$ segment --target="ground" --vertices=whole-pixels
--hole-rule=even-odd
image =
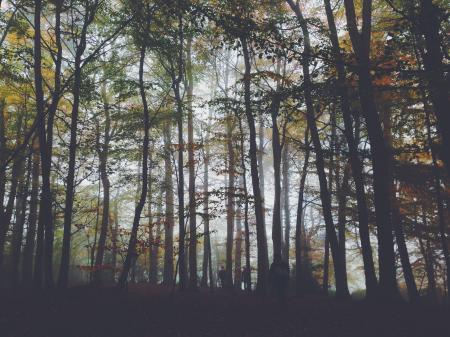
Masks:
[[[448,310],[429,305],[414,305],[402,304],[390,305],[372,304],[361,302],[340,302],[321,297],[289,298],[284,306],[269,296],[264,298],[255,295],[233,294],[220,290],[210,293],[207,289],[196,292],[171,293],[171,289],[139,285],[131,287],[125,292],[112,287],[96,289],[83,287],[70,289],[64,292],[12,292],[0,294],[0,337],[158,337],[162,336],[185,337],[200,337],[204,336],[221,337],[285,337],[289,336],[310,337],[403,337],[450,337],[448,321],[450,317]]]

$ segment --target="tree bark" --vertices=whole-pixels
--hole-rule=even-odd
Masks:
[[[74,81],[72,93],[73,98],[70,127],[69,157],[68,170],[66,181],[66,194],[64,214],[64,226],[63,239],[58,286],[64,289],[68,284],[68,277],[70,260],[71,244],[71,233],[73,213],[73,208],[75,193],[75,174],[77,145],[78,118],[80,105],[82,78],[82,58],[87,45],[87,30],[89,26],[93,21],[98,4],[98,0],[96,0],[93,4],[89,5],[86,4],[83,25],[80,34],[79,41],[76,46],[74,65]],[[52,263],[47,255],[46,260],[46,275],[50,272]],[[47,238],[47,231],[46,233],[46,245],[50,245],[50,237]],[[51,240],[53,243],[53,232]]]
[[[445,66],[443,62],[444,54],[441,48],[440,25],[438,16],[439,10],[432,0],[420,0],[419,13],[419,26],[424,38],[426,50],[423,55],[423,59],[426,72],[425,75],[428,82],[430,97],[436,117],[438,130],[442,139],[443,150],[442,153],[448,176],[450,176],[450,139],[450,115],[448,107],[450,103],[449,96],[449,80],[444,77]]]
[[[297,210],[296,219],[295,246],[296,280],[296,294],[299,296],[303,294],[304,290],[304,274],[307,272],[302,270],[302,266],[306,264],[301,260],[306,258],[302,254],[302,250],[306,251],[302,245],[302,229],[303,225],[304,213],[304,196],[308,165],[309,165],[310,148],[309,133],[309,129],[310,128],[306,127],[304,140],[305,149],[306,147],[305,153],[304,160],[300,177],[300,184],[299,189]],[[305,236],[304,232],[303,236]]]
[[[103,281],[103,262],[105,251],[106,242],[109,225],[110,194],[110,183],[108,173],[108,162],[109,150],[111,122],[110,109],[107,97],[106,87],[106,83],[102,83],[102,97],[105,116],[104,138],[102,145],[100,142],[100,129],[97,133],[97,150],[100,163],[99,164],[99,168],[103,192],[102,212],[102,216],[99,239],[97,246],[97,254],[95,260],[95,264],[96,268],[93,277],[93,282],[99,286]]]
[[[244,89],[245,111],[249,128],[249,144],[250,142],[249,154],[251,165],[251,172],[253,192],[255,204],[256,225],[258,260],[257,290],[261,293],[266,293],[268,280],[268,254],[266,230],[264,224],[264,208],[260,185],[260,178],[258,174],[256,132],[255,123],[251,105],[251,90],[250,86],[251,82],[251,69],[250,56],[247,43],[247,37],[243,36],[241,40],[245,65],[244,80]]]
[[[322,203],[323,214],[326,226],[326,230],[330,244],[335,274],[336,284],[336,297],[341,298],[345,298],[349,297],[349,293],[346,278],[345,270],[339,255],[339,246],[331,211],[331,199],[330,192],[327,185],[327,179],[325,174],[323,153],[316,123],[316,118],[313,104],[312,93],[312,84],[309,70],[309,66],[311,51],[308,28],[301,11],[298,3],[294,4],[293,0],[287,0],[292,10],[295,12],[303,33],[304,41],[304,50],[302,64],[304,80],[304,93],[307,112],[307,120],[316,156],[316,166],[320,187],[320,195]]]
[[[245,241],[245,265],[247,276],[244,282],[244,287],[247,292],[251,292],[251,285],[252,281],[251,276],[250,251],[250,233],[248,217],[249,205],[248,193],[247,184],[247,170],[245,160],[244,137],[242,120],[239,116],[238,118],[240,137],[240,149],[242,172],[242,179],[241,177],[242,185],[241,185],[244,201],[244,219]]]
[[[358,85],[362,114],[366,122],[371,151],[373,170],[373,181],[375,212],[377,227],[379,270],[379,292],[381,299],[386,300],[398,299],[399,295],[396,278],[395,257],[393,241],[393,226],[390,218],[391,210],[390,198],[385,197],[391,194],[391,185],[388,179],[390,160],[389,162],[388,149],[383,136],[380,119],[374,99],[372,81],[370,71],[370,57],[372,0],[363,0],[362,11],[362,33],[358,31],[356,20],[355,8],[353,0],[345,0],[344,3],[346,12],[347,26],[353,48],[358,64],[357,71],[359,78]]]
[[[40,163],[38,138],[34,136],[32,143],[33,152],[32,157],[32,165],[31,192],[27,232],[25,245],[23,255],[23,261],[22,276],[24,285],[28,287],[31,286],[32,278],[33,259],[35,246],[38,205]]]
[[[139,226],[140,218],[143,209],[146,201],[148,189],[148,166],[149,144],[149,139],[150,119],[148,106],[146,97],[144,81],[144,75],[145,47],[141,47],[140,55],[139,74],[139,86],[143,107],[144,134],[142,160],[142,187],[140,197],[135,209],[134,217],[127,253],[121,274],[119,280],[119,287],[124,288],[127,280],[131,265],[137,258],[136,246],[137,242],[137,234]]]
[[[197,214],[196,209],[195,180],[195,165],[194,146],[195,148],[193,130],[193,88],[194,82],[193,78],[191,54],[192,41],[192,37],[189,35],[186,45],[186,73],[187,85],[186,92],[187,100],[188,134],[188,157],[189,179],[189,261],[189,288],[193,290],[197,289],[198,278],[197,275],[197,239],[196,218]]]
[[[290,185],[290,148],[288,140],[286,139],[283,147],[282,162],[282,171],[283,181],[282,188],[283,202],[284,224],[284,243],[283,258],[289,265],[290,241],[291,222],[290,209],[290,203],[289,194],[291,186]]]
[[[29,155],[27,168],[25,171],[25,157],[21,162],[20,171],[18,180],[19,180],[17,191],[15,210],[16,214],[16,220],[13,227],[12,246],[11,273],[12,287],[18,287],[20,283],[20,279],[19,268],[22,245],[24,228],[27,206],[28,191],[30,182],[31,160],[31,150]]]
[[[366,292],[366,297],[372,297],[376,295],[378,284],[374,268],[372,249],[370,241],[369,224],[367,200],[364,183],[361,159],[358,153],[358,145],[353,132],[352,116],[346,80],[346,73],[343,59],[341,51],[333,12],[329,0],[324,0],[330,34],[330,39],[332,44],[332,48],[337,74],[338,85],[337,89],[339,94],[344,123],[344,133],[348,145],[351,170],[355,186],[357,203],[359,228],[359,234],[361,242],[365,278]]]
[[[173,182],[173,170],[171,158],[171,126],[168,122],[164,128],[164,166],[165,174],[164,179],[165,201],[164,241],[164,260],[163,283],[165,285],[172,285],[173,281],[173,272],[174,268],[173,259],[173,238],[174,216],[174,205]]]

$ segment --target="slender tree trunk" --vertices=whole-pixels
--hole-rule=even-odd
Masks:
[[[352,119],[346,81],[346,73],[339,43],[333,12],[330,4],[330,0],[324,0],[331,40],[333,53],[336,65],[338,84],[338,91],[340,96],[340,100],[344,123],[344,133],[348,145],[351,169],[355,186],[358,212],[359,232],[361,242],[364,267],[366,290],[366,296],[371,297],[376,294],[378,283],[376,277],[370,238],[367,200],[366,195],[362,170],[362,164],[358,152],[358,145],[353,132]]]
[[[210,229],[209,200],[209,171],[210,149],[208,142],[209,142],[209,130],[208,128],[207,136],[204,145],[206,148],[204,155],[204,175],[203,179],[204,185],[204,245],[203,255],[202,274],[202,286],[207,286],[208,276],[209,275],[210,288],[213,289],[213,284],[214,284],[212,272],[211,247]]]
[[[281,168],[282,146],[280,139],[280,134],[277,121],[280,105],[280,99],[278,91],[274,94],[275,96],[272,101],[270,109],[272,121],[272,143],[273,155],[274,177],[274,187],[275,191],[274,196],[273,216],[272,229],[273,253],[273,263],[279,263],[282,259],[282,236],[281,213]]]
[[[190,238],[189,243],[189,288],[196,290],[198,281],[197,276],[197,241],[196,218],[197,214],[196,209],[195,186],[195,165],[194,146],[195,148],[193,130],[193,87],[194,83],[192,69],[191,52],[192,38],[190,35],[187,40],[186,49],[186,68],[187,90],[188,134],[188,157],[189,179],[189,234]]]
[[[96,268],[93,277],[94,284],[101,284],[103,280],[103,264],[107,235],[109,224],[110,194],[110,183],[108,175],[108,159],[109,153],[110,131],[111,125],[110,110],[107,98],[106,85],[104,82],[102,85],[102,94],[105,116],[105,124],[103,144],[100,144],[100,130],[98,130],[97,139],[97,150],[100,163],[99,168],[103,192],[102,213],[102,217],[100,230],[100,234],[97,247],[97,254],[95,260],[95,264]]]
[[[31,150],[29,155],[27,168],[25,171],[25,160],[22,160],[19,176],[19,182],[17,192],[16,204],[15,208],[16,212],[16,220],[13,228],[12,245],[12,253],[11,266],[12,271],[11,275],[13,287],[17,287],[20,283],[19,270],[24,228],[26,214],[28,191],[30,182],[31,160]]]
[[[354,4],[353,0],[344,0],[347,22],[347,27],[358,64],[357,71],[359,78],[358,85],[362,114],[366,122],[371,151],[373,170],[373,181],[375,212],[377,227],[379,270],[379,294],[383,300],[399,299],[399,295],[396,278],[395,257],[393,241],[393,226],[390,217],[391,211],[390,198],[386,198],[391,193],[391,182],[386,178],[389,174],[389,164],[388,149],[383,137],[380,119],[373,96],[373,86],[370,71],[370,55],[372,15],[372,0],[363,0],[362,9],[362,33],[358,31]]]
[[[450,254],[448,244],[448,240],[447,223],[445,215],[444,204],[441,187],[441,177],[437,160],[436,154],[434,148],[431,130],[431,123],[429,110],[427,108],[427,104],[425,104],[426,114],[427,138],[428,145],[430,149],[429,152],[431,153],[433,168],[433,179],[437,205],[438,213],[439,239],[440,239],[446,268],[446,273],[447,289],[450,289]]]
[[[23,181],[24,159],[24,154],[21,150],[14,159],[11,171],[11,182],[7,202],[3,212],[0,216],[0,221],[1,225],[0,230],[0,275],[1,279],[4,279],[5,273],[4,259],[7,233],[10,229],[13,212],[16,199],[20,193],[21,186],[20,182]],[[16,121],[16,144],[21,144],[21,135],[24,131],[22,127],[23,125],[23,115],[21,112]]]
[[[334,267],[336,283],[336,297],[341,298],[345,298],[349,297],[349,293],[344,269],[339,254],[339,247],[331,210],[331,199],[330,192],[327,185],[327,179],[325,174],[323,154],[319,135],[316,123],[316,118],[313,104],[312,93],[312,84],[309,71],[309,66],[311,49],[307,24],[304,19],[298,3],[294,4],[293,0],[287,0],[290,6],[296,15],[302,30],[304,39],[304,53],[302,61],[304,81],[304,92],[307,111],[307,121],[315,151],[316,157],[316,166],[320,187],[320,194],[324,218],[330,244]]]
[[[34,40],[34,76],[36,99],[37,121],[37,125],[41,163],[42,186],[39,209],[38,234],[35,269],[35,273],[34,277],[36,286],[41,287],[43,282],[44,272],[44,257],[46,257],[46,261],[51,261],[53,253],[53,241],[52,239],[53,233],[52,197],[51,190],[50,176],[51,170],[51,154],[47,145],[47,140],[45,124],[44,97],[42,71],[41,36],[41,20],[42,0],[35,0],[34,29],[35,29]],[[53,284],[52,263],[46,263],[45,281],[46,287],[51,287]],[[45,232],[48,232],[46,243],[44,248],[44,240]]]
[[[450,151],[447,150],[450,148],[450,115],[448,108],[450,103],[449,96],[449,80],[444,76],[445,66],[443,61],[444,54],[441,48],[442,43],[440,33],[441,26],[439,20],[439,14],[440,10],[432,0],[420,0],[419,13],[419,26],[424,38],[426,50],[423,55],[424,65],[426,70],[425,75],[428,82],[430,97],[436,117],[438,130],[442,139],[443,147],[443,158],[449,177],[450,175]]]
[[[419,229],[418,237],[420,250],[424,260],[425,268],[428,284],[427,294],[433,301],[437,301],[437,293],[435,275],[434,267],[433,258],[432,252],[430,244],[430,238],[428,234],[426,234],[426,246],[424,243],[422,237],[427,231],[427,222],[426,213],[422,206],[422,224],[425,230],[424,232]],[[416,227],[418,229],[417,218],[417,209],[416,211],[415,217]]]
[[[256,134],[255,123],[251,105],[251,69],[250,56],[247,43],[247,39],[244,35],[241,40],[245,65],[244,82],[244,89],[245,111],[249,128],[249,144],[250,142],[249,154],[251,165],[251,173],[254,199],[255,203],[256,226],[257,238],[258,264],[258,269],[257,290],[262,293],[266,293],[268,278],[268,254],[266,230],[264,224],[264,208],[260,185],[260,178],[258,172]]]
[[[33,150],[31,187],[30,208],[29,207],[28,225],[23,256],[23,269],[22,267],[23,282],[25,286],[30,286],[32,281],[33,258],[35,245],[38,205],[39,181],[40,166],[39,163],[40,159],[39,155],[38,140],[35,136],[32,143]]]
[[[235,254],[234,259],[235,263],[234,268],[234,284],[236,289],[240,290],[242,281],[241,269],[242,262],[241,264],[242,258],[242,209],[240,201],[237,205],[236,218],[236,222],[235,245]]]
[[[116,280],[117,260],[118,248],[118,244],[119,222],[118,201],[115,201],[113,204],[114,227],[111,228],[111,234],[112,254],[112,258],[111,262],[112,268],[112,281],[115,282]]]
[[[245,266],[247,274],[244,283],[244,287],[246,291],[251,292],[251,275],[250,252],[250,234],[248,217],[249,205],[248,193],[247,184],[247,170],[245,160],[244,135],[242,123],[242,119],[238,117],[239,128],[240,136],[240,150],[242,171],[241,182],[241,187],[243,195],[244,201],[244,219],[245,241]]]
[[[282,170],[283,182],[282,186],[284,218],[284,242],[283,259],[289,264],[290,242],[291,221],[290,212],[290,205],[289,194],[291,186],[290,185],[290,148],[289,143],[286,139],[283,147],[282,164]]]
[[[165,234],[164,241],[164,260],[163,283],[165,285],[172,285],[173,281],[173,273],[174,269],[173,258],[173,238],[174,216],[174,205],[173,182],[173,170],[171,158],[171,126],[168,122],[164,128],[164,152],[165,174],[164,180],[165,200],[165,213],[164,230]]]
[[[71,116],[70,131],[69,156],[68,171],[66,181],[66,194],[64,216],[64,226],[63,239],[58,286],[64,289],[68,284],[68,277],[70,260],[71,240],[71,233],[73,213],[73,208],[75,193],[75,177],[77,142],[78,118],[80,105],[82,78],[82,59],[87,43],[87,30],[89,25],[93,21],[98,1],[96,0],[94,4],[85,6],[84,22],[80,34],[79,42],[76,47],[74,65],[74,72],[73,99]],[[51,266],[52,262],[46,256],[46,274],[51,271]],[[49,244],[47,237],[46,231],[46,245]],[[109,199],[109,187],[107,191]],[[53,234],[51,239],[53,242]]]
[[[299,189],[297,210],[296,219],[295,246],[295,257],[296,273],[295,277],[296,281],[296,292],[298,296],[303,294],[304,286],[303,282],[304,278],[303,275],[307,272],[302,270],[302,266],[305,265],[302,260],[302,258],[306,258],[301,254],[302,250],[306,251],[302,246],[302,228],[304,216],[304,196],[308,165],[309,165],[310,148],[309,133],[309,128],[306,128],[305,133],[304,143],[306,148],[304,160],[300,177],[300,184]],[[305,234],[303,232],[303,237]]]
[[[157,211],[156,230],[155,235],[152,242],[150,247],[151,251],[150,258],[150,267],[149,280],[150,284],[157,284],[158,280],[159,258],[159,252],[161,232],[162,209],[163,197],[163,189],[162,189],[158,198]]]
[[[342,181],[337,190],[338,204],[338,234],[339,250],[340,258],[343,264],[343,267],[347,273],[346,247],[346,235],[347,213],[347,199],[349,192],[350,187],[349,185],[350,165],[346,162],[344,170]],[[338,173],[336,178],[339,179]]]
[[[232,114],[228,112],[227,117],[227,141],[228,163],[228,184],[226,188],[227,192],[227,228],[226,251],[226,266],[227,284],[231,287],[233,284],[233,246],[234,240],[233,233],[234,235],[235,209],[235,158],[233,136],[234,120]]]
[[[148,231],[149,235],[148,236],[148,244],[149,244],[148,248],[149,252],[148,256],[149,260],[148,271],[148,280],[150,284],[156,284],[156,279],[153,273],[152,263],[155,240],[154,231],[155,224],[153,218],[152,204],[151,200],[153,192],[153,178],[152,173],[153,175],[152,153],[154,149],[153,146],[153,141],[150,146],[149,161],[149,167],[148,190]],[[161,219],[158,220],[161,221]]]
[[[258,117],[258,149],[257,156],[258,170],[260,182],[261,198],[262,202],[263,216],[263,224],[265,228],[265,217],[266,213],[265,202],[265,187],[264,164],[264,125],[263,116],[261,113]]]
[[[141,47],[140,55],[139,74],[139,85],[140,93],[143,105],[144,114],[143,118],[144,124],[143,152],[142,157],[142,188],[140,197],[135,209],[134,217],[127,253],[121,274],[119,280],[119,287],[124,288],[127,280],[130,269],[137,257],[136,247],[137,241],[137,234],[139,226],[140,218],[143,209],[146,201],[148,189],[148,165],[149,143],[150,116],[146,97],[144,81],[144,71],[145,51],[145,47]]]
[[[412,269],[404,233],[401,221],[401,216],[399,207],[397,200],[397,189],[394,177],[394,159],[392,133],[392,125],[390,113],[387,111],[383,111],[383,129],[385,141],[388,148],[388,152],[391,162],[389,166],[389,176],[385,178],[390,180],[391,186],[391,191],[390,195],[392,208],[391,212],[392,221],[396,240],[401,262],[406,285],[407,285],[408,294],[410,301],[416,301],[419,296]]]

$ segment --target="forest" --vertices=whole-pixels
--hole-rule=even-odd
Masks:
[[[0,0],[0,336],[448,336],[450,297],[450,0]]]

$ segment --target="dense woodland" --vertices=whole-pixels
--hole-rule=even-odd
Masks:
[[[161,285],[173,291],[220,288],[218,274],[223,267],[227,287],[234,292],[269,294],[271,290],[269,271],[272,264],[289,264],[289,293],[300,295],[326,294],[342,299],[353,297],[383,301],[446,302],[450,288],[450,201],[449,0],[111,0],[0,0],[0,282],[2,290],[59,289],[81,286],[129,288],[134,283]]]

